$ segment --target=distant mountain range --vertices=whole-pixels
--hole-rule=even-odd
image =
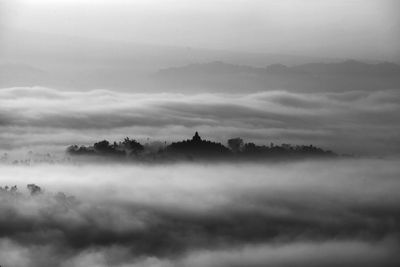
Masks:
[[[292,66],[288,66],[281,64],[273,64],[262,68],[242,65],[238,65],[230,64],[218,61],[204,64],[194,64],[178,67],[163,69],[156,73],[153,78],[161,84],[173,88],[186,88],[186,90],[205,89],[224,91],[244,92],[253,91],[275,90],[280,89],[311,92],[326,91],[373,90],[392,89],[400,88],[400,65],[386,62],[384,63],[370,64],[352,60],[342,61],[344,62],[332,63],[311,63]]]
[[[196,63],[205,63],[217,60],[234,64],[244,64],[252,66],[261,67],[278,62],[287,65],[303,64],[309,62],[330,61],[338,61],[336,59],[295,55],[257,53],[188,47],[146,44],[70,36],[24,31],[10,30],[7,35],[2,36],[0,56],[0,88],[16,86],[44,86],[77,90],[106,89],[142,92],[143,90],[162,91],[157,84],[152,84],[148,77],[159,69]]]
[[[102,88],[109,89],[120,89],[133,91],[194,93],[209,92],[236,93],[247,93],[272,90],[284,90],[298,92],[340,92],[360,90],[365,91],[393,89],[400,89],[400,65],[393,63],[381,63],[371,64],[353,60],[334,63],[310,63],[291,66],[280,64],[271,64],[264,67],[258,67],[226,63],[221,61],[216,61],[205,63],[189,64],[177,67],[164,68],[158,71],[154,70],[141,75],[126,66],[100,67],[69,70],[55,69],[48,70],[25,64],[6,63],[0,64],[0,88],[19,86],[44,86],[64,89],[85,90]]]
[[[22,31],[13,31],[2,38],[0,64],[0,88],[19,86],[45,86],[63,89],[82,90],[100,89],[123,90],[138,92],[187,92],[191,93],[202,92],[251,92],[281,89],[299,91],[337,91],[360,90],[378,90],[390,88],[399,88],[400,83],[399,66],[393,63],[365,63],[353,60],[346,61],[336,58],[326,58],[295,55],[244,52],[134,43],[96,39]],[[393,62],[400,62],[399,58],[394,58]],[[172,68],[169,66],[181,66]]]
[[[356,74],[365,75],[400,75],[400,65],[388,62],[372,64],[353,60],[347,60],[342,62],[332,63],[310,63],[292,66],[288,66],[281,64],[273,64],[269,65],[264,68],[258,67],[253,67],[245,65],[238,65],[225,63],[220,61],[216,61],[208,63],[198,64],[192,64],[179,67],[168,68],[160,70],[158,74],[166,74],[180,72],[187,72],[184,74],[199,74],[203,73],[216,74],[225,74],[232,73],[236,74],[240,73],[257,74],[332,74],[352,75]]]

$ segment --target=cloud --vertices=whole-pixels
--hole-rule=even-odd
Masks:
[[[247,246],[236,249],[197,252],[185,259],[183,266],[205,266],[267,266],[282,266],[286,267],[293,266],[378,266],[383,263],[386,266],[395,266],[400,262],[395,258],[395,248],[383,242],[379,243],[371,243],[347,241],[333,241],[331,242],[301,243],[301,242],[288,245],[265,245]]]
[[[14,242],[6,238],[0,238],[0,254],[1,264],[5,266],[12,266],[19,267],[28,266],[30,265],[29,254],[29,249],[26,248],[22,246],[20,246]]]
[[[246,139],[260,143],[279,142],[290,142],[300,144],[307,144],[311,143],[343,152],[376,153],[398,153],[400,128],[398,124],[400,111],[399,92],[394,90],[374,92],[320,93],[319,94],[293,93],[282,91],[275,91],[250,94],[206,94],[190,95],[166,93],[152,94],[136,94],[97,90],[85,92],[69,92],[39,87],[0,89],[0,147],[7,149],[35,146],[67,145],[73,143],[90,143],[101,138],[116,139],[128,135],[144,139],[148,137],[161,140],[173,140],[190,137],[193,131],[197,130],[214,140],[223,141],[233,136],[241,136]]]
[[[12,266],[208,266],[396,266],[399,262],[398,256],[400,219],[398,169],[393,161],[366,160],[336,161],[271,164],[207,165],[182,164],[153,166],[127,165],[64,165],[2,166],[1,185],[16,184],[20,193],[0,192],[0,239],[0,265]],[[43,194],[32,196],[24,189],[26,183],[38,183],[44,190]]]

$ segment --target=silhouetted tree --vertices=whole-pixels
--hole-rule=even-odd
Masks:
[[[258,150],[260,150],[258,146],[257,146],[253,143],[247,143],[245,144],[244,145],[242,151],[245,153],[250,154],[254,154],[258,152],[260,151]]]
[[[109,152],[113,150],[111,146],[110,145],[109,141],[105,140],[98,142],[94,144],[94,147],[95,151],[100,152]]]
[[[122,145],[123,149],[127,152],[128,156],[130,154],[137,154],[143,151],[144,150],[144,146],[135,140],[131,139],[127,137],[126,137],[122,143]]]
[[[228,146],[232,151],[236,153],[241,151],[243,147],[244,144],[243,139],[239,138],[233,138],[228,140]]]
[[[27,188],[30,192],[30,193],[32,196],[37,195],[41,193],[42,193],[42,191],[40,187],[34,184],[29,184],[28,183]]]
[[[0,186],[0,192],[12,193],[16,193],[18,189],[16,185],[10,187],[6,185],[5,187],[4,185],[4,188]]]
[[[148,144],[144,146],[137,141],[127,137],[121,142],[114,142],[111,144],[107,139],[96,143],[92,146],[87,147],[74,145],[67,147],[67,153],[74,155],[93,155],[112,156],[135,155],[135,159],[148,160],[175,158],[176,155],[183,155],[188,159],[192,159],[201,158],[205,159],[210,158],[223,158],[228,159],[234,153],[235,157],[242,158],[260,159],[267,158],[271,159],[276,158],[301,157],[316,157],[337,156],[331,151],[326,151],[313,145],[305,146],[294,146],[287,144],[276,145],[272,143],[269,145],[257,145],[253,143],[244,143],[240,137],[229,139],[227,142],[229,149],[220,143],[202,139],[196,131],[194,135],[191,139],[178,142],[168,145],[160,143],[156,146]]]

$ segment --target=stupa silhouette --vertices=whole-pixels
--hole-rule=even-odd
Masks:
[[[200,136],[197,130],[192,138],[184,141],[174,142],[166,148],[171,152],[175,152],[182,153],[189,156],[193,155],[203,157],[218,156],[230,154],[230,150],[221,144],[220,143],[212,142],[208,140],[203,140]]]
[[[202,141],[202,140],[197,131],[196,131],[194,136],[192,138],[192,142],[194,142],[198,143]]]

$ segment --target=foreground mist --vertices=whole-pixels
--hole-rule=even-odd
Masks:
[[[400,247],[400,168],[395,160],[330,160],[272,164],[222,164],[120,165],[64,165],[2,166],[1,185],[17,185],[17,192],[5,191],[0,192],[0,266],[238,266],[398,266],[400,262],[398,254]],[[39,185],[42,189],[42,193],[31,195],[25,185],[32,183]]]

